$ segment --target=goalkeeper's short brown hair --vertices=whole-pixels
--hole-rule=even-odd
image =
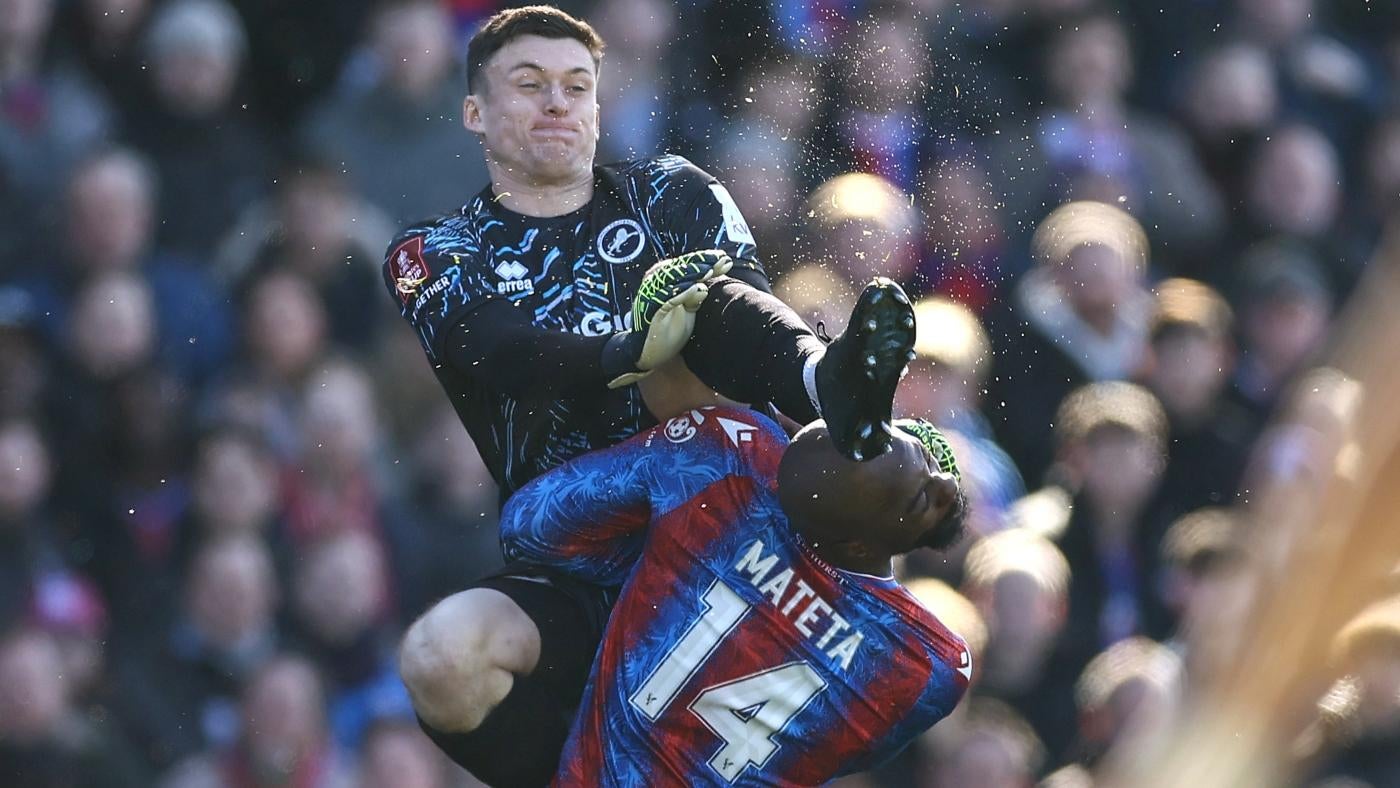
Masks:
[[[534,5],[502,10],[488,18],[472,37],[468,44],[466,72],[469,93],[477,94],[483,91],[486,85],[483,76],[486,64],[494,54],[511,41],[522,36],[533,35],[553,39],[574,39],[583,44],[592,56],[596,72],[600,68],[605,45],[603,39],[591,25],[555,7],[544,5]]]

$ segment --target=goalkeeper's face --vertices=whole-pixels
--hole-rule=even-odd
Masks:
[[[598,135],[597,76],[593,59],[582,42],[569,38],[553,39],[528,34],[510,41],[487,60],[478,93],[467,95],[464,104],[464,126],[481,137],[489,163],[506,169],[514,179],[543,184],[571,180],[591,173]]]

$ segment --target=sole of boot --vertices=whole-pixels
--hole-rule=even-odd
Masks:
[[[910,299],[897,284],[887,279],[877,279],[862,292],[852,313],[851,322],[834,344],[850,345],[834,349],[846,358],[834,360],[841,364],[827,379],[829,397],[842,399],[844,407],[830,408],[842,412],[833,426],[832,414],[824,414],[838,448],[852,460],[863,461],[880,455],[889,446],[894,392],[905,369],[914,356],[915,320]]]

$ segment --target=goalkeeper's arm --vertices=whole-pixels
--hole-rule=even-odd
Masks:
[[[711,272],[717,259],[705,271],[695,265],[689,276],[679,278],[667,294],[645,318],[661,315],[661,319],[647,319],[633,331],[590,337],[535,326],[523,312],[503,300],[491,299],[465,316],[444,338],[442,349],[446,363],[496,390],[516,399],[550,398],[575,395],[632,382],[677,353],[690,335],[682,312],[691,318],[699,303],[692,286],[724,271]]]

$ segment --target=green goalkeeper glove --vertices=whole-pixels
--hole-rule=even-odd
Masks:
[[[620,371],[607,384],[613,389],[632,384],[678,354],[689,339],[694,328],[695,314],[708,293],[708,282],[728,272],[734,263],[725,251],[715,249],[692,252],[657,262],[644,276],[632,306],[632,330],[615,336],[605,351],[605,366]]]

